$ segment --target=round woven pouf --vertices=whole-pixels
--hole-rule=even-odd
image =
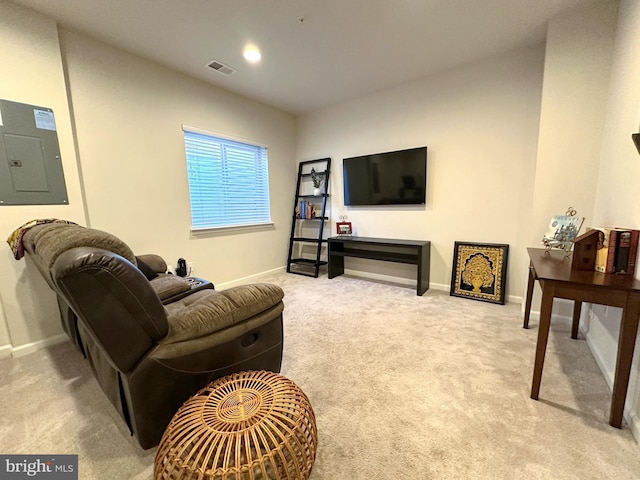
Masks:
[[[307,397],[301,389],[290,380],[276,373],[265,371],[249,371],[230,375],[212,382],[184,403],[174,416],[165,431],[155,456],[154,480],[202,479],[215,480],[253,480],[308,479],[315,461],[317,445],[317,432],[314,413]]]

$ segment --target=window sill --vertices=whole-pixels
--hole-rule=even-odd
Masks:
[[[258,223],[239,225],[213,227],[191,228],[191,234],[195,236],[203,235],[207,235],[215,233],[232,233],[236,231],[240,233],[250,230],[274,229],[274,222],[261,222],[263,223]]]

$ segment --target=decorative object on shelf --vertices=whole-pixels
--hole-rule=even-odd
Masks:
[[[577,211],[570,206],[564,215],[554,215],[551,219],[548,227],[541,242],[544,246],[547,252],[553,248],[559,248],[565,252],[565,259],[569,256],[573,245],[572,240],[576,238],[585,218],[576,216]]]
[[[601,236],[599,231],[591,228],[590,230],[575,238],[572,241],[574,245],[571,267],[575,270],[595,270],[596,256],[598,249],[598,244]]]
[[[314,187],[313,195],[318,196],[322,194],[321,186],[322,182],[322,179],[320,175],[316,172],[315,168],[312,167],[311,172],[311,177]]]
[[[352,235],[352,226],[351,222],[346,221],[348,217],[346,215],[342,215],[339,217],[341,221],[336,223],[337,234],[340,235]]]
[[[505,294],[508,254],[509,244],[484,244],[455,241],[454,247],[453,266],[450,295],[488,302],[501,304],[505,304]]]

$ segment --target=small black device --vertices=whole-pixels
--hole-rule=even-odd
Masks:
[[[183,258],[179,258],[177,264],[176,271],[176,275],[180,276],[181,277],[186,277],[187,275],[187,267],[186,260]]]

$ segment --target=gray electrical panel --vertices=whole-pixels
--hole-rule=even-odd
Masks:
[[[68,204],[68,200],[53,110],[49,108],[13,102],[0,99],[0,205],[27,205]]]

